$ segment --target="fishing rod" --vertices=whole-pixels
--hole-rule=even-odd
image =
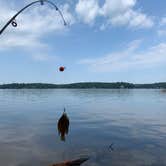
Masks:
[[[16,13],[2,28],[0,31],[0,36],[4,31],[10,24],[14,27],[17,27],[16,17],[26,9],[33,5],[37,3],[41,3],[39,4],[44,5],[44,3],[47,3],[54,7],[57,12],[58,12],[62,19],[65,27],[67,24],[62,13],[57,6],[57,5],[52,2],[48,0],[39,0],[35,1],[27,5]]]

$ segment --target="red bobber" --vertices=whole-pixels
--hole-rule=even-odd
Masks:
[[[60,68],[59,66],[59,71],[62,72],[65,70],[65,67],[61,66]]]

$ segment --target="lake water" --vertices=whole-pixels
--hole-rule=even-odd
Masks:
[[[85,90],[75,89],[56,89],[54,90],[0,90],[0,165],[5,166],[47,166],[51,164],[69,159],[76,159],[80,157],[89,156],[90,160],[83,165],[88,166],[166,166],[166,94],[160,90],[119,90],[97,89],[89,89]],[[69,132],[64,143],[60,138],[57,129],[57,122],[63,112],[64,106],[70,121]],[[113,150],[108,147],[112,144]]]

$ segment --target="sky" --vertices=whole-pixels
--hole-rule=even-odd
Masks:
[[[23,82],[28,83],[34,83],[38,82],[47,83],[63,83],[86,82],[124,82],[141,83],[166,82],[166,0],[74,0],[49,0],[55,3],[62,12],[68,26],[64,26],[63,21],[58,12],[46,2],[42,7],[39,3],[29,8],[17,17],[17,27],[9,26],[0,37],[0,84],[5,83]],[[19,10],[33,0],[0,0],[0,28]],[[64,72],[59,72],[58,68],[65,65],[66,69]]]

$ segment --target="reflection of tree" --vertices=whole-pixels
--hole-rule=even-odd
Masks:
[[[114,151],[113,144],[114,146],[113,142],[109,147],[109,151],[111,152]]]
[[[166,89],[163,89],[162,92],[166,93]]]
[[[65,141],[65,135],[68,134],[69,126],[69,119],[65,111],[65,107],[64,110],[64,111],[58,122],[58,131],[62,141]]]

